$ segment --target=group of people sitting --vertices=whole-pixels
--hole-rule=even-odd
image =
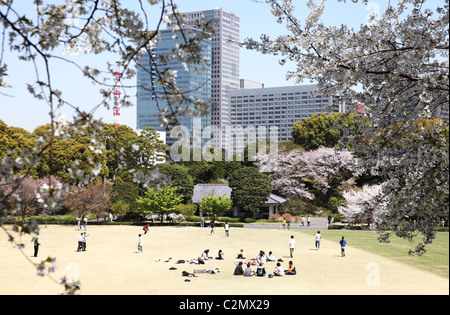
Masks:
[[[243,268],[244,263],[240,261],[236,263],[237,265],[234,271],[234,275],[254,276],[266,276],[267,273],[264,265],[268,262],[275,262],[276,258],[270,250],[267,256],[264,251],[260,249],[260,251],[257,255],[249,260],[245,261],[246,265],[246,269]],[[210,256],[209,249],[205,249],[202,253],[197,259],[186,261],[180,261],[177,263],[182,263],[187,262],[193,264],[204,264],[206,261],[214,259],[219,260],[224,260],[225,258],[223,251],[219,250],[216,257]],[[273,275],[272,273],[267,276],[271,277],[274,276],[295,275],[296,271],[295,267],[292,261],[289,261],[289,266],[287,270],[284,270],[279,262],[284,262],[280,259],[279,259],[273,272]],[[246,254],[242,248],[237,255],[237,259],[247,259]],[[252,270],[251,266],[257,266],[256,271]]]
[[[209,249],[206,249],[200,256],[198,259],[203,261],[206,260],[213,259],[213,258],[209,253]],[[220,249],[219,248],[218,254],[215,258],[215,259],[220,260],[224,260],[224,254],[222,250]]]
[[[233,275],[237,275],[252,276],[254,275],[259,276],[265,276],[267,273],[265,269],[265,265],[267,262],[276,261],[275,257],[270,250],[268,257],[262,249],[257,256],[251,259],[246,261],[247,268],[244,271],[243,266],[243,261],[238,262]],[[269,274],[269,277],[274,276],[295,275],[296,271],[295,267],[292,261],[289,261],[289,266],[287,270],[284,270],[281,265],[282,260],[279,259],[273,272],[273,274]],[[237,255],[237,259],[246,259],[246,256],[242,248]],[[251,268],[252,264],[257,266],[256,271],[253,271]]]
[[[254,276],[254,275],[263,277],[267,274],[264,263],[261,263],[261,264],[257,266],[256,271],[252,270],[250,262],[247,263],[247,266],[245,270],[243,268],[243,261],[239,262],[235,269],[234,274],[235,275],[241,275],[249,277]],[[294,265],[292,261],[289,261],[289,266],[287,270],[284,270],[281,265],[280,262],[277,262],[276,266],[273,272],[273,274],[269,274],[269,277],[275,276],[294,275],[296,274],[296,270]]]

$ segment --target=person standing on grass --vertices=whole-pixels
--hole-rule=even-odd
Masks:
[[[143,251],[143,244],[142,235],[140,234],[137,236],[139,237],[138,244],[138,251],[142,253]]]
[[[83,226],[86,232],[87,229],[87,221],[88,223],[87,215],[85,215],[83,220],[84,224],[83,222]]]
[[[214,218],[210,223],[210,229],[211,227],[210,235],[213,234],[215,234],[214,229]]]
[[[292,258],[293,258],[293,254],[294,250],[296,247],[296,240],[295,242],[294,237],[295,236],[291,235],[291,238],[289,242],[290,256]]]
[[[83,248],[83,242],[84,236],[83,238],[83,234],[82,232],[78,239],[78,245],[77,252],[81,251]]]
[[[340,239],[341,255],[343,257],[345,257],[345,252],[346,240],[345,240],[343,235],[341,241]]]
[[[39,249],[40,244],[41,245],[38,241],[38,238],[35,238],[34,241],[34,257],[37,257]]]
[[[320,231],[317,231],[317,234],[315,236],[315,246],[316,250],[319,250],[320,249],[320,245],[321,237]]]
[[[86,232],[82,233],[83,234],[82,241],[83,239],[82,244],[82,250],[85,251],[86,251],[86,238],[90,235],[86,235]]]
[[[228,238],[229,236],[229,226],[228,222],[226,222],[224,227],[225,229],[225,233]]]
[[[77,216],[76,218],[77,222],[78,230],[81,230],[81,216]]]
[[[286,223],[286,222],[285,218],[282,218],[282,223],[279,229],[281,229],[281,227],[284,231]]]

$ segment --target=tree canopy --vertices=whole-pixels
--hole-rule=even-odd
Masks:
[[[234,204],[239,206],[243,211],[250,212],[254,214],[260,212],[260,206],[265,202],[272,192],[272,185],[269,176],[264,173],[261,173],[256,167],[243,167],[243,168],[234,172],[229,179],[229,185],[232,189],[231,197]]]

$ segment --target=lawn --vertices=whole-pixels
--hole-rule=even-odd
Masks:
[[[80,233],[74,225],[50,225],[41,228],[39,239],[41,246],[38,258],[32,257],[33,251],[29,236],[21,236],[26,249],[22,253],[11,244],[5,234],[0,231],[0,294],[36,294],[53,295],[63,292],[59,280],[63,275],[81,280],[80,294],[87,295],[164,295],[326,295],[341,294],[382,295],[449,294],[448,277],[448,234],[441,234],[427,254],[421,258],[408,256],[408,245],[394,240],[390,245],[376,243],[376,235],[371,232],[341,231],[322,231],[324,239],[318,252],[314,248],[313,231],[235,228],[230,229],[230,237],[226,237],[223,228],[218,228],[211,236],[209,228],[189,227],[151,227],[149,233],[143,236],[143,254],[137,251],[138,234],[143,232],[140,226],[88,226],[87,252],[76,252],[77,240]],[[297,275],[271,278],[234,276],[236,255],[243,248],[249,257],[254,257],[261,250],[272,251],[286,269],[288,261],[292,260],[298,271]],[[38,263],[50,256],[56,258],[56,271],[52,276],[56,281],[36,275],[36,269],[29,261]],[[211,255],[216,256],[220,248],[225,254],[225,260],[209,260],[206,265],[187,264],[176,264],[177,260],[196,259],[206,249],[210,249]],[[182,270],[193,274],[196,269],[217,269],[221,272],[215,274],[201,273],[196,277],[182,277]],[[338,242],[343,233],[348,241],[346,257],[341,257]],[[293,259],[289,257],[288,243],[291,235],[295,237],[297,244]],[[433,272],[423,270],[417,260],[424,260],[423,265],[430,265]],[[272,273],[276,264],[272,262],[266,265],[267,273]]]
[[[416,255],[412,256],[408,255],[408,250],[414,250],[416,244],[422,240],[419,235],[412,244],[407,240],[392,236],[389,243],[380,243],[377,239],[377,234],[371,231],[329,230],[321,231],[322,238],[337,243],[343,235],[347,241],[347,246],[355,247],[405,264],[431,272],[439,276],[449,278],[449,232],[439,232],[435,240],[430,244],[426,246],[427,252],[421,256]],[[317,231],[313,230],[302,230],[302,233],[315,235]]]

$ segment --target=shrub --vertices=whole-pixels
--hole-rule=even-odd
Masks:
[[[188,216],[186,220],[190,222],[201,222],[201,218],[200,216],[192,215],[190,216]]]
[[[288,213],[284,213],[282,216],[282,218],[286,220],[287,222],[291,221],[292,223],[292,215]]]
[[[281,216],[278,214],[272,214],[271,216],[270,214],[269,220],[273,221],[277,221],[280,220]]]
[[[225,222],[239,222],[240,219],[239,218],[223,217],[218,217],[218,219],[217,217],[218,221]]]

